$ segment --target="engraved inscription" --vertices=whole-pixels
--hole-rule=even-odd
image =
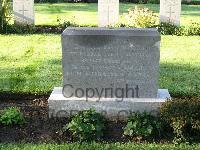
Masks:
[[[95,89],[99,90],[107,88],[115,88],[113,89],[123,88],[127,85],[131,88],[139,87],[138,94],[140,98],[155,98],[157,95],[158,86],[157,82],[159,65],[159,46],[160,36],[145,36],[144,31],[142,36],[134,36],[137,34],[133,32],[132,36],[120,36],[120,31],[118,34],[114,33],[114,30],[104,29],[105,35],[101,34],[100,36],[96,35],[96,38],[92,32],[97,32],[93,29],[89,32],[93,35],[90,37],[87,32],[87,41],[83,33],[75,35],[67,35],[62,38],[63,44],[63,85],[69,84],[73,86],[73,89],[81,88],[82,89]],[[64,88],[64,93],[69,96],[71,91],[70,91]],[[102,45],[100,44],[104,39],[108,39],[108,41],[103,43]],[[95,41],[98,44],[95,48]],[[107,34],[112,34],[108,36]],[[148,31],[145,32],[148,34]],[[87,44],[92,43],[94,44]]]

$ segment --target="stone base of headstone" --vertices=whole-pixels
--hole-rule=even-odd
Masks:
[[[55,117],[68,117],[73,115],[79,112],[80,111],[87,110],[91,108],[95,109],[96,111],[101,113],[107,118],[110,120],[125,120],[131,113],[136,112],[143,112],[145,111],[150,113],[154,115],[156,115],[159,113],[159,109],[163,103],[170,99],[171,99],[171,97],[168,90],[166,89],[159,89],[157,94],[157,98],[126,98],[122,99],[110,98],[102,98],[99,100],[94,98],[92,99],[88,99],[86,102],[86,99],[82,98],[78,98],[74,97],[70,98],[65,98],[62,93],[62,87],[55,87],[48,100],[49,106],[49,116],[50,118]]]

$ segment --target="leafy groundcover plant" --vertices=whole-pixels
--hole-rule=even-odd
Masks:
[[[123,130],[124,130],[124,135],[129,136],[135,138],[137,138],[139,140],[145,139],[151,137],[153,137],[158,134],[161,128],[161,123],[158,119],[158,118],[153,116],[149,113],[145,112],[141,113],[137,112],[135,113],[134,113],[129,117],[126,125]]]
[[[78,115],[73,116],[69,124],[67,124],[64,128],[65,131],[68,130],[71,132],[74,137],[82,142],[83,141],[92,141],[100,139],[103,135],[103,131],[105,127],[105,120],[103,116],[99,113],[92,109],[89,110],[83,111],[82,111],[77,114]]]
[[[15,107],[11,107],[7,108],[0,112],[0,124],[7,125],[5,126],[12,125],[19,125],[24,123],[25,121],[22,113],[21,113],[19,108]]]

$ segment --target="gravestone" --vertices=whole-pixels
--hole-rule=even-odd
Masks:
[[[34,25],[34,0],[13,0],[13,4],[14,18],[14,22],[15,24],[24,25]]]
[[[180,25],[180,21],[181,7],[181,0],[160,0],[160,22],[164,22],[171,23],[178,26]]]
[[[168,90],[162,89],[158,90],[158,80],[160,51],[160,36],[156,29],[117,29],[95,28],[67,28],[62,35],[62,55],[63,77],[63,88],[55,88],[52,93],[49,99],[49,115],[54,117],[64,115],[68,116],[75,112],[91,108],[95,108],[97,111],[102,112],[109,118],[117,119],[121,113],[124,119],[125,115],[131,112],[140,111],[149,111],[147,112],[157,111],[160,106],[166,99],[170,97]]]
[[[118,21],[119,13],[119,0],[98,0],[98,15],[99,23],[99,27],[106,27],[115,25]]]

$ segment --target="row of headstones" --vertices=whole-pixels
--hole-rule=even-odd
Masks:
[[[112,25],[118,22],[119,12],[119,0],[99,0],[98,3],[98,9],[99,23],[99,27],[104,27]],[[34,25],[35,20],[34,9],[34,0],[13,0],[14,20],[16,25],[17,24],[23,24]],[[170,22],[178,26],[180,25],[181,2],[181,0],[160,0],[160,21],[163,22]]]

